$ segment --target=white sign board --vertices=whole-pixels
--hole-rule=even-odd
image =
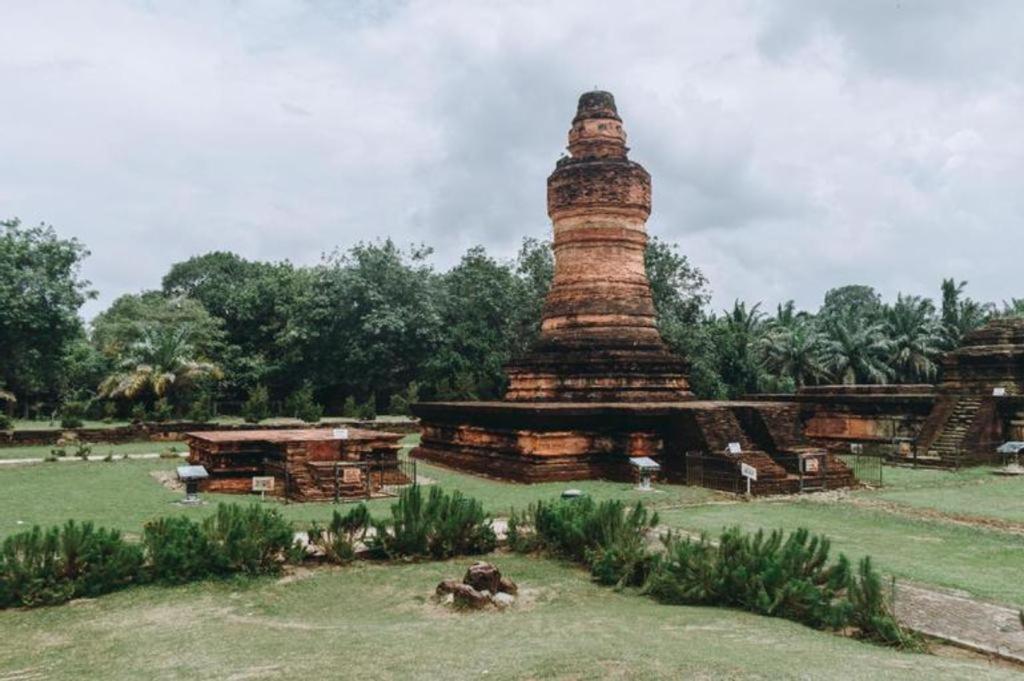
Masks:
[[[736,442],[730,442],[727,446],[727,452],[730,454],[737,455],[741,453],[742,451],[740,443]]]
[[[252,492],[268,492],[274,490],[275,482],[275,478],[271,476],[262,477],[260,476],[254,476],[252,479]]]
[[[757,480],[757,469],[754,467],[745,463],[740,463],[740,471],[742,476],[755,481]]]
[[[1006,387],[997,387],[993,389],[992,395],[998,397],[1002,397],[1006,396]]]
[[[359,468],[351,467],[344,467],[342,470],[342,481],[347,484],[361,483],[362,479],[362,472]]]
[[[335,439],[340,439],[345,440],[349,438],[349,430],[346,428],[336,428],[332,430],[332,437]]]

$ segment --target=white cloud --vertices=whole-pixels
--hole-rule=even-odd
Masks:
[[[1020,130],[1024,46],[1013,36],[1024,11],[1018,2],[644,2],[626,12],[621,2],[501,3],[416,1],[405,3],[121,3],[82,1],[8,4],[0,11],[0,215],[47,222],[83,240],[93,252],[85,270],[103,296],[89,314],[121,292],[156,286],[170,263],[212,249],[232,249],[248,257],[315,262],[321,252],[382,236],[432,244],[443,267],[475,243],[511,257],[523,235],[547,235],[544,182],[565,142],[577,94],[595,85],[615,92],[635,157],[653,173],[655,193],[650,232],[676,242],[711,277],[717,307],[739,298],[816,306],[829,286],[871,282],[889,297],[898,290],[934,295],[943,275],[969,279],[974,296],[998,300],[1022,294],[1011,276],[1024,243],[1019,179],[1024,172],[1024,134]]]

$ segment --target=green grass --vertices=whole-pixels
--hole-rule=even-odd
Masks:
[[[145,442],[114,443],[91,443],[90,456],[111,454],[118,456],[125,454],[159,453],[173,447],[178,452],[187,452],[187,446],[182,442],[173,441],[161,442]],[[0,448],[0,460],[9,459],[37,458],[41,459],[48,457],[56,445],[41,445],[39,446],[21,446]],[[64,447],[70,457],[74,456],[75,446]]]
[[[83,679],[308,679],[331,678],[400,679],[570,679],[613,678],[644,679],[710,678],[989,679],[1016,679],[1016,672],[975,661],[902,653],[813,630],[790,622],[722,609],[662,606],[646,598],[592,585],[583,572],[551,561],[499,554],[490,558],[521,586],[520,603],[510,612],[453,613],[430,602],[434,586],[443,578],[460,576],[469,561],[386,565],[361,564],[340,570],[318,570],[309,578],[287,582],[273,580],[209,582],[178,588],[140,588],[66,606],[28,611],[0,611],[0,667],[10,678]]]
[[[869,554],[883,572],[918,582],[961,589],[977,596],[1024,607],[1024,584],[1021,580],[1021,572],[1024,567],[1024,536],[944,523],[909,519],[890,513],[860,508],[844,503],[831,504],[795,501],[735,503],[665,511],[661,514],[662,524],[673,527],[716,533],[727,526],[738,525],[746,530],[806,527],[814,532],[827,535],[832,541],[834,551],[843,552],[853,560]]]
[[[989,517],[1014,522],[1024,523],[1024,479],[1001,477],[986,472],[987,477],[966,480],[957,485],[948,485],[905,489],[885,490],[875,493],[874,497],[918,508],[931,509],[945,513],[968,516]]]

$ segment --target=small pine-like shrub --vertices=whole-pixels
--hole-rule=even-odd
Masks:
[[[345,399],[343,405],[342,416],[351,418],[357,416],[357,411],[358,407],[354,396],[350,395]]]
[[[13,430],[13,421],[10,416],[5,413],[0,412],[0,430],[4,431]]]
[[[186,416],[189,421],[200,423],[204,423],[213,419],[215,415],[213,395],[207,390],[201,390],[196,393],[190,403]]]
[[[377,419],[376,403],[376,399],[374,395],[370,395],[365,402],[359,405],[356,410],[356,416],[361,420],[369,421]]]
[[[29,531],[9,536],[0,547],[0,607],[53,605],[79,597],[93,597],[122,588],[140,580],[143,557],[141,547],[125,542],[118,531],[95,528],[91,523],[68,521],[65,525],[44,530],[36,527]]]
[[[203,521],[203,530],[213,547],[216,558],[215,572],[224,574],[242,572],[252,575],[277,573],[293,549],[294,541],[291,527],[278,510],[255,504],[245,507],[235,504],[220,504],[215,514]]]
[[[340,564],[346,564],[355,559],[355,542],[364,540],[371,523],[369,511],[365,504],[360,503],[343,516],[335,509],[330,522],[325,529],[314,523],[309,532],[309,541],[323,552],[325,559],[330,562]]]
[[[211,540],[200,524],[184,516],[172,516],[159,518],[146,524],[143,533],[142,541],[148,560],[148,567],[150,578],[159,583],[180,584],[205,578],[213,574],[221,564]]]
[[[148,413],[144,404],[140,402],[133,405],[130,411],[130,417],[133,423],[142,423],[146,421],[148,417]]]
[[[152,415],[153,420],[157,422],[165,422],[172,419],[174,416],[174,409],[170,402],[165,398],[161,398],[156,400],[153,406]]]
[[[419,388],[417,382],[411,382],[404,392],[396,393],[390,397],[388,409],[388,414],[393,415],[410,415],[410,405],[419,401]]]
[[[598,583],[620,586],[638,586],[644,583],[656,559],[646,550],[647,532],[658,523],[657,513],[651,513],[639,503],[628,509],[619,499],[596,503],[589,496],[576,499],[539,502],[530,506],[524,514],[513,512],[509,521],[508,539],[511,549],[521,552],[541,551],[587,565]]]
[[[906,630],[897,622],[889,604],[884,597],[881,578],[872,566],[870,557],[864,557],[858,565],[858,570],[849,587],[849,599],[851,604],[850,623],[857,628],[861,637],[888,646],[914,650],[921,649],[923,644],[919,637]]]
[[[79,400],[67,400],[62,405],[60,411],[60,423],[61,427],[70,429],[82,427],[89,406],[87,402]]]
[[[307,383],[291,394],[286,401],[286,410],[289,415],[308,423],[316,423],[320,421],[323,415],[323,409],[321,405],[316,402],[312,386]]]
[[[251,390],[242,406],[241,411],[244,420],[248,423],[257,423],[270,417],[270,401],[269,392],[266,386],[258,385]]]
[[[472,555],[490,552],[497,546],[497,540],[489,517],[485,514],[481,503],[456,491],[449,495],[437,487],[432,487],[425,499],[420,485],[413,485],[402,490],[396,503],[391,506],[391,522],[376,523],[372,547],[378,553],[388,558],[409,557],[430,557],[442,559],[460,555]]]

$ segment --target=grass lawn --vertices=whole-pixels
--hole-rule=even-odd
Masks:
[[[871,497],[919,508],[932,509],[945,513],[970,516],[989,517],[1015,522],[1024,523],[1024,479],[994,475],[990,467],[981,467],[954,473],[942,473],[935,475],[937,471],[920,471],[906,472],[910,469],[902,469],[897,484],[875,491],[862,493]]]
[[[179,452],[187,452],[187,446],[182,442],[155,442],[145,441],[114,444],[110,443],[91,443],[91,449],[90,456],[112,454],[116,456],[127,454],[160,453],[172,448]],[[46,458],[56,446],[52,445],[41,445],[39,446],[21,446],[0,448],[0,459]],[[75,449],[72,445],[64,448],[68,452],[68,456],[73,458]]]
[[[490,558],[521,586],[520,602],[509,612],[453,613],[432,603],[429,596],[440,579],[461,575],[469,561],[388,565],[361,564],[348,568],[316,571],[306,579],[208,582],[177,588],[146,587],[54,608],[0,612],[0,677],[15,679],[291,679],[348,678],[383,679],[480,679],[696,678],[1001,679],[1019,678],[1017,672],[977,661],[902,653],[812,630],[797,624],[728,610],[658,605],[646,598],[592,585],[584,573],[549,560],[500,554]]]
[[[1020,580],[1024,565],[1024,536],[944,523],[910,519],[890,513],[856,507],[847,503],[828,504],[804,501],[782,502],[756,502],[710,505],[662,512],[662,523],[674,527],[717,533],[724,527],[738,525],[747,530],[806,527],[814,532],[828,535],[832,539],[834,552],[843,552],[853,560],[869,554],[883,572],[919,582],[961,589],[977,596],[1024,607],[1024,583]]]

